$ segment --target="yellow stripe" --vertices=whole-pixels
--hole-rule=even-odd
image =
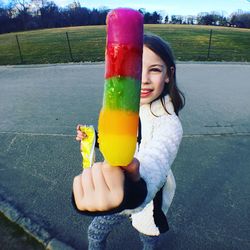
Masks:
[[[108,135],[99,135],[99,147],[106,161],[112,166],[127,166],[133,159],[136,147],[136,144],[137,138],[133,136],[118,135],[114,135],[110,134]]]

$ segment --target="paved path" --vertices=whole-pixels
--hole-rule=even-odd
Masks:
[[[10,218],[28,230],[46,245],[54,249],[87,249],[86,231],[91,218],[80,216],[73,210],[70,204],[72,178],[81,171],[81,158],[78,144],[74,139],[76,123],[82,122],[97,125],[98,113],[101,105],[103,86],[104,64],[78,65],[66,65],[16,66],[0,67],[0,209]],[[249,168],[250,156],[249,152],[250,144],[250,64],[177,64],[179,86],[186,95],[186,106],[180,115],[184,130],[184,138],[173,168],[177,183],[176,195],[169,214],[170,231],[162,237],[160,249],[250,249],[250,199]],[[136,232],[127,222],[110,235],[107,249],[140,249],[140,243]]]

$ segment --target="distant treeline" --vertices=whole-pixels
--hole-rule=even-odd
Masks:
[[[109,9],[105,8],[105,7],[97,9],[90,9],[86,7],[82,7],[79,2],[74,2],[63,8],[56,5],[53,1],[41,0],[12,0],[7,4],[3,4],[2,0],[0,0],[0,33],[4,33],[36,29],[51,28],[74,26],[93,25],[104,25]],[[250,28],[250,13],[241,11],[232,14],[228,17],[224,17],[216,12],[206,13],[208,12],[200,13],[196,16],[190,16],[173,15],[170,17],[167,15],[163,17],[159,12],[148,12],[144,9],[138,9],[144,16],[144,24],[151,24],[170,23],[175,24],[196,24],[207,25],[230,26],[244,28]]]

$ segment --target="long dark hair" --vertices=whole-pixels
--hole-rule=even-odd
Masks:
[[[176,82],[176,67],[173,53],[172,52],[170,45],[168,43],[158,36],[154,34],[144,34],[144,45],[155,53],[163,60],[167,67],[167,71],[169,78],[169,83],[165,84],[164,89],[160,96],[156,99],[160,99],[163,106],[166,111],[167,112],[168,112],[165,107],[165,100],[164,98],[168,93],[173,103],[175,113],[178,115],[179,111],[184,107],[185,103],[185,97],[184,95],[179,89]]]

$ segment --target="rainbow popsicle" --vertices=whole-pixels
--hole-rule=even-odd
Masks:
[[[98,129],[99,133],[99,147],[106,161],[113,166],[126,166],[132,161],[136,148],[138,121],[139,123],[139,110],[142,63],[143,35],[143,17],[140,12],[126,8],[118,8],[108,13],[107,20],[107,31],[105,61],[105,81],[103,101],[103,105],[99,117]]]

